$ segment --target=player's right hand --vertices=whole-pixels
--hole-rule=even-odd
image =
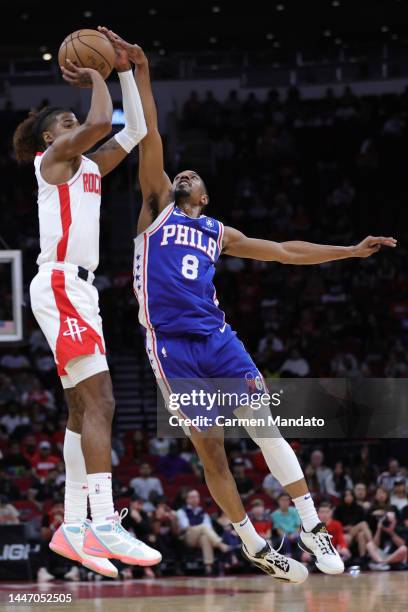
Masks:
[[[127,52],[129,60],[138,66],[146,65],[148,64],[148,60],[143,50],[140,46],[136,44],[132,44],[126,41],[117,34],[111,30],[105,27],[99,26],[98,30],[107,36],[111,42],[115,49],[119,49],[124,50]]]
[[[97,70],[90,68],[80,67],[67,58],[65,66],[61,66],[61,68],[63,79],[71,85],[77,87],[85,88],[89,88],[93,86],[94,78],[102,78]]]

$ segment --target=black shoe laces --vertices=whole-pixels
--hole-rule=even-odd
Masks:
[[[333,546],[331,541],[332,537],[327,531],[322,530],[315,534],[314,535],[317,545],[322,553],[322,554],[326,554],[331,555],[336,553]]]

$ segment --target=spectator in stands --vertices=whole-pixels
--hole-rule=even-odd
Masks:
[[[365,512],[361,506],[357,503],[352,489],[347,489],[343,495],[341,503],[335,508],[333,515],[335,520],[339,521],[343,526],[346,541],[349,549],[356,540],[358,547],[359,555],[362,559],[366,554],[369,543],[373,543],[373,535],[365,519]]]
[[[126,454],[134,463],[139,464],[144,461],[144,458],[147,453],[147,441],[143,431],[139,429],[134,431],[131,441],[128,444],[126,448]],[[155,455],[156,453],[152,452],[151,442],[150,440],[149,446],[149,450],[150,454]]]
[[[180,474],[190,473],[191,471],[190,465],[182,458],[178,455],[178,445],[176,441],[173,441],[170,446],[168,454],[160,457],[157,468],[158,472],[165,478],[169,480]]]
[[[243,501],[247,500],[249,497],[255,493],[255,487],[252,479],[247,476],[246,473],[245,463],[243,459],[238,458],[233,461],[232,467],[232,471],[237,487],[239,493]]]
[[[31,460],[35,475],[42,481],[46,478],[50,470],[54,469],[55,467],[61,460],[58,456],[51,454],[51,445],[48,441],[44,440],[38,446],[38,451],[35,456]]]
[[[32,465],[33,459],[37,457],[37,443],[35,435],[29,433],[23,440],[21,446],[22,452],[26,459],[28,459]]]
[[[276,500],[283,489],[281,485],[277,479],[273,475],[269,473],[264,478],[262,486],[264,490],[272,499]]]
[[[64,463],[62,463],[63,471],[61,474],[61,461],[46,473],[42,478],[35,481],[32,487],[36,492],[35,499],[39,502],[44,502],[50,499],[61,496],[63,487],[65,483],[65,468]]]
[[[282,377],[305,377],[309,375],[310,369],[309,365],[306,359],[302,356],[298,348],[293,348],[290,352],[289,357],[285,360],[280,368],[280,373]]]
[[[406,564],[407,560],[407,553],[408,549],[403,538],[396,532],[397,521],[395,512],[387,512],[378,522],[376,531],[374,537],[374,542],[379,549],[383,562],[388,565],[402,564]]]
[[[319,486],[320,493],[325,494],[326,492],[326,483],[332,474],[332,470],[324,464],[324,455],[322,451],[317,449],[311,453],[310,460],[310,464],[314,469]]]
[[[30,405],[34,403],[50,412],[55,410],[55,400],[53,394],[48,390],[43,388],[41,382],[38,378],[34,378],[32,382],[31,388],[23,393],[21,400],[23,405]]]
[[[325,479],[324,487],[326,494],[334,497],[339,498],[343,495],[346,489],[352,489],[353,485],[350,477],[345,471],[344,466],[342,461],[336,461],[333,472]]]
[[[272,512],[272,516],[273,526],[277,533],[282,544],[282,554],[291,556],[294,551],[294,547],[297,543],[299,539],[299,532],[301,524],[297,510],[292,506],[290,496],[284,492],[278,496],[278,509]]]
[[[19,524],[20,520],[19,519],[19,513],[17,509],[11,504],[7,496],[3,495],[0,495],[0,525],[12,525]]]
[[[396,507],[390,504],[390,492],[382,487],[377,487],[374,497],[373,501],[370,506],[367,512],[367,519],[373,532],[375,532],[378,524],[387,514],[391,513],[396,515],[398,511]]]
[[[154,504],[158,497],[163,496],[163,488],[159,478],[152,476],[152,469],[149,463],[146,462],[140,465],[139,476],[131,480],[129,486],[137,497],[143,500],[143,502],[150,502]]]
[[[214,549],[218,549],[222,552],[229,552],[229,548],[216,533],[212,525],[209,515],[205,513],[200,504],[200,493],[196,490],[190,490],[187,495],[185,505],[177,511],[177,515],[180,532],[187,546],[195,548],[201,548],[206,575],[212,575],[213,571],[214,557]]]
[[[2,465],[2,461],[0,459],[0,495],[2,495],[13,501],[20,499],[20,490],[15,484],[11,476],[7,473]]]
[[[354,492],[356,503],[362,507],[365,512],[371,507],[371,503],[368,499],[367,492],[367,487],[365,483],[361,482],[357,482],[354,487]]]
[[[1,417],[0,423],[5,426],[9,435],[13,434],[14,430],[20,425],[25,424],[30,420],[22,416],[21,411],[21,406],[16,402],[13,401],[8,403],[4,410],[5,412],[4,416]]]
[[[405,479],[401,479],[399,480],[395,480],[393,490],[391,494],[390,500],[390,504],[398,509],[400,513],[408,504],[407,487]]]
[[[150,454],[162,457],[168,454],[170,446],[170,440],[167,438],[163,438],[158,437],[152,438],[149,442],[149,450]]]
[[[156,549],[160,551],[166,564],[172,563],[175,567],[176,573],[181,575],[182,543],[179,537],[179,524],[177,514],[173,509],[171,509],[163,497],[157,504],[151,520],[151,532],[148,538],[148,543]],[[157,566],[156,571],[162,569]]]
[[[391,491],[393,488],[396,480],[407,480],[402,473],[400,467],[398,460],[392,457],[388,462],[388,470],[381,473],[377,479],[377,483],[378,487],[383,487],[387,491]]]
[[[269,541],[271,541],[272,533],[272,524],[270,510],[266,510],[265,505],[262,499],[254,499],[251,504],[251,509],[249,515],[255,528],[255,529],[260,536]]]
[[[14,385],[11,378],[4,373],[0,373],[0,407],[9,402],[13,402],[18,400],[18,394],[17,390]]]
[[[363,483],[368,486],[369,485],[377,480],[378,473],[378,469],[373,463],[372,459],[370,455],[370,450],[367,445],[363,445],[360,450],[358,458],[353,462],[352,473],[352,477],[354,482]]]
[[[21,452],[19,443],[16,442],[11,444],[9,450],[5,455],[1,462],[2,469],[6,470],[10,475],[17,476],[21,476],[31,471],[32,466],[30,462]]]
[[[0,366],[9,371],[18,371],[30,368],[30,363],[27,357],[23,353],[21,349],[17,347],[8,347],[8,352],[1,357],[0,362]]]

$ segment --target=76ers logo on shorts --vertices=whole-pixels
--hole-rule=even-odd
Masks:
[[[72,317],[68,317],[65,321],[67,325],[68,329],[63,332],[63,336],[67,336],[71,337],[74,342],[78,340],[82,343],[82,335],[88,328],[84,326],[78,326],[78,319]]]

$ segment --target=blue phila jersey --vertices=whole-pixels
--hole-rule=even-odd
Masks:
[[[145,328],[174,336],[190,335],[206,336],[224,325],[224,313],[219,308],[213,281],[215,266],[221,252],[224,228],[222,223],[202,214],[199,218],[192,218],[185,214],[173,203],[165,208],[154,222],[141,234],[135,240],[134,277],[134,291],[139,303],[139,321]]]

